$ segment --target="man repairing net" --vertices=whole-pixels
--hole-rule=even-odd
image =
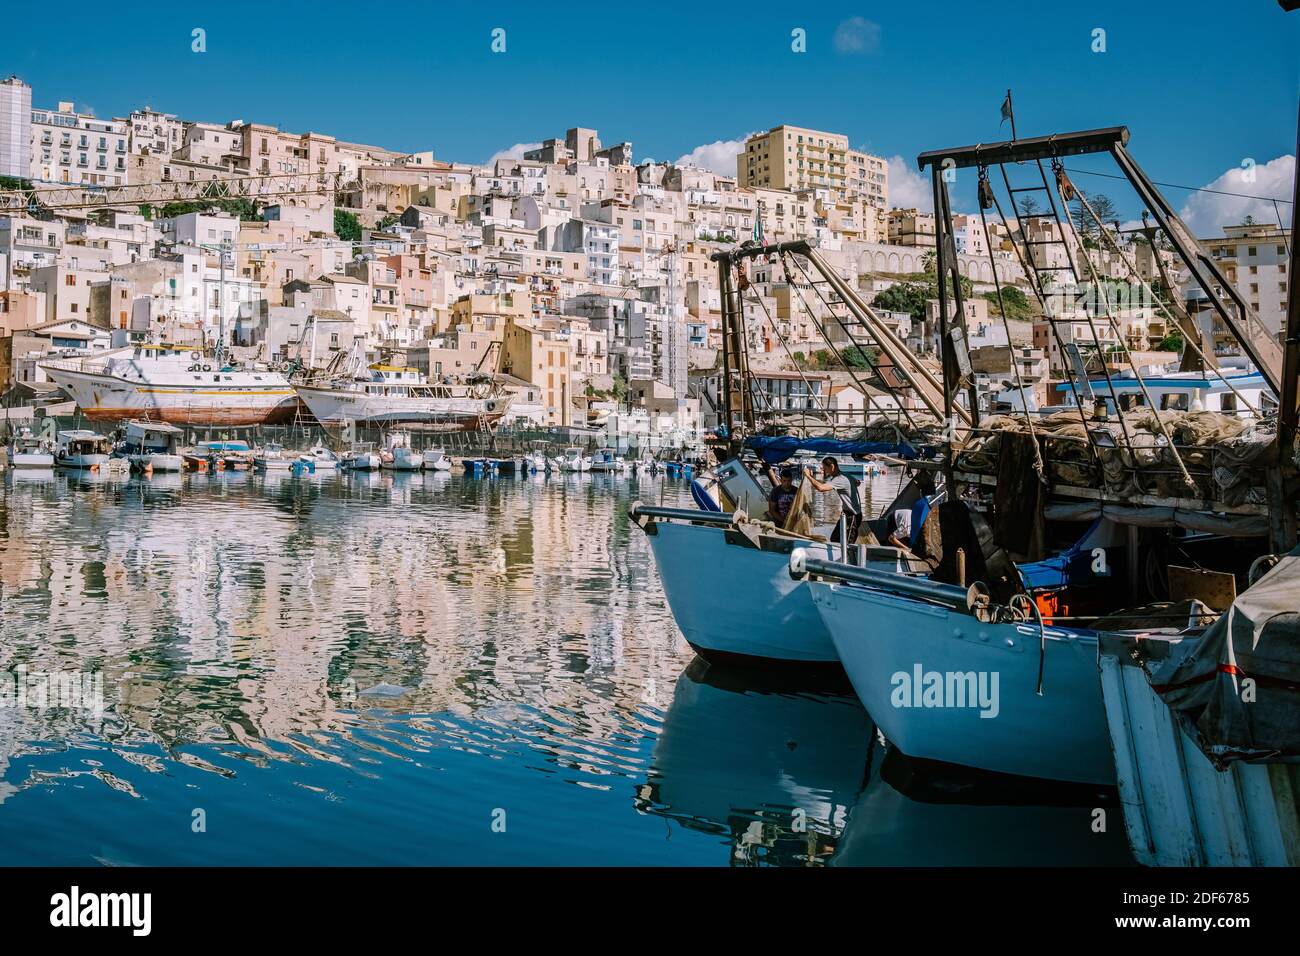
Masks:
[[[859,492],[859,481],[843,473],[840,469],[836,459],[828,456],[822,460],[822,472],[824,480],[818,480],[810,469],[804,468],[805,477],[818,492],[836,492],[838,497],[839,514],[835,515],[832,524],[838,526],[841,517],[846,523],[846,540],[851,543],[856,541],[862,518],[862,508]]]

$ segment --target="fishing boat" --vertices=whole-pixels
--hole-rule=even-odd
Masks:
[[[125,437],[117,452],[129,461],[133,470],[146,473],[163,472],[178,472],[184,469],[185,460],[178,450],[178,441],[184,431],[167,423],[134,420],[127,423]]]
[[[201,350],[162,344],[143,344],[82,358],[63,358],[40,363],[42,370],[71,396],[82,413],[92,421],[151,420],[182,426],[198,425],[246,426],[284,422],[291,419],[297,404],[292,387],[280,373],[267,369],[233,366]]]
[[[14,436],[7,449],[7,460],[10,468],[27,468],[50,469],[54,464],[54,455],[51,450],[49,442],[33,433],[30,427],[22,426]]]
[[[583,455],[582,449],[577,447],[565,448],[560,460],[559,470],[571,473],[587,472],[591,470],[592,463],[591,459]]]
[[[492,425],[503,417],[512,398],[490,375],[473,376],[463,383],[432,383],[414,368],[372,364],[350,376],[343,376],[322,382],[305,382],[294,386],[297,394],[320,423],[327,425],[339,424],[345,421],[384,425],[399,424],[422,425],[444,431],[466,431]]]
[[[692,486],[698,509],[657,508],[634,502],[629,514],[648,537],[669,606],[686,641],[701,656],[710,661],[785,667],[792,665],[840,669],[840,657],[813,602],[808,584],[789,575],[789,556],[799,547],[826,560],[843,559],[884,571],[905,573],[925,566],[900,548],[820,540],[774,528],[767,520],[767,501],[762,489],[740,459],[732,459],[717,467],[710,478],[713,492],[706,491],[702,480]],[[901,493],[897,507],[909,506],[921,492],[910,486]]]
[[[344,469],[352,471],[371,471],[380,469],[382,462],[380,454],[375,450],[374,442],[362,442],[353,444],[346,453],[342,456],[341,465]]]
[[[418,471],[423,469],[424,463],[422,454],[414,450],[411,446],[411,441],[409,433],[398,431],[389,433],[386,447],[381,456],[381,468],[385,470],[404,471]]]
[[[1115,777],[1096,667],[1098,640],[1093,631],[1026,620],[1003,623],[978,619],[968,606],[968,589],[934,582],[926,578],[844,568],[840,582],[812,584],[812,600],[856,692],[884,735],[908,756],[1020,776],[1113,786]],[[801,548],[790,555],[791,574],[802,577],[810,569],[808,552]]]
[[[274,442],[269,442],[256,451],[253,456],[253,468],[260,472],[289,471],[299,456],[293,453],[287,452],[281,444]]]
[[[424,469],[434,471],[450,471],[452,467],[451,459],[447,456],[444,447],[425,448],[423,455]]]
[[[253,450],[245,440],[211,440],[199,443],[181,454],[185,467],[191,470],[247,470],[251,469]]]
[[[335,452],[323,445],[315,445],[300,456],[303,460],[310,461],[316,471],[336,471],[341,465],[341,459]]]
[[[111,440],[89,429],[58,431],[55,449],[55,464],[62,468],[92,470],[98,470],[109,462],[112,449]]]
[[[621,474],[627,472],[627,464],[624,458],[611,449],[599,449],[591,459],[590,471],[614,474]]]

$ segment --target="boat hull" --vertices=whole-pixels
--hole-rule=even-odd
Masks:
[[[1047,628],[1042,696],[1036,693],[1040,658],[1038,625],[982,624],[972,616],[932,604],[866,588],[812,582],[812,599],[858,696],[885,736],[907,756],[1020,776],[1079,783],[1114,785],[1115,775],[1097,669],[1097,640],[1091,633]],[[918,677],[933,673],[941,675],[986,675],[996,706],[982,709],[968,701],[959,706],[950,699],[931,706],[919,696]]]
[[[128,457],[133,467],[142,471],[147,468],[155,472],[178,472],[183,470],[185,466],[184,458],[180,455],[164,454],[157,454],[129,455]]]
[[[111,375],[44,366],[47,375],[71,396],[86,419],[97,422],[137,419],[162,422],[179,426],[244,426],[285,423],[292,419],[297,403],[292,387],[278,375],[263,372],[268,381],[248,386],[233,386],[132,381]]]
[[[103,454],[86,454],[80,455],[57,456],[56,463],[59,467],[73,469],[86,469],[102,467],[109,462],[110,456]]]
[[[366,424],[436,425],[443,431],[475,431],[485,424],[493,424],[503,417],[509,404],[508,399],[443,398],[423,398],[371,395],[350,390],[297,386],[297,394],[319,422],[324,425],[334,425],[349,421]]]
[[[670,609],[685,639],[698,654],[711,661],[774,665],[794,663],[839,668],[836,648],[814,605],[808,582],[794,580],[788,572],[789,555],[729,543],[722,528],[664,521],[656,523],[649,539]],[[828,546],[809,543],[809,552],[820,558],[831,558]]]
[[[54,465],[54,455],[47,453],[16,453],[10,450],[8,457],[8,464],[14,469],[23,468],[52,469]]]

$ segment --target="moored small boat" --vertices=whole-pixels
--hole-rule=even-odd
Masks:
[[[58,432],[55,451],[55,463],[60,467],[72,469],[98,470],[110,461],[111,443],[109,439],[91,430],[78,429]]]
[[[23,426],[14,436],[7,450],[7,461],[11,468],[26,468],[49,469],[54,466],[54,455],[48,442],[33,433],[30,427]]]

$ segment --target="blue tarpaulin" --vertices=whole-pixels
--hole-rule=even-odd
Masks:
[[[745,447],[755,451],[766,464],[777,464],[786,460],[800,450],[821,455],[838,455],[859,457],[876,454],[887,454],[907,460],[913,460],[923,457],[923,450],[906,443],[840,440],[828,438],[802,438],[795,436],[751,436],[744,441]]]

